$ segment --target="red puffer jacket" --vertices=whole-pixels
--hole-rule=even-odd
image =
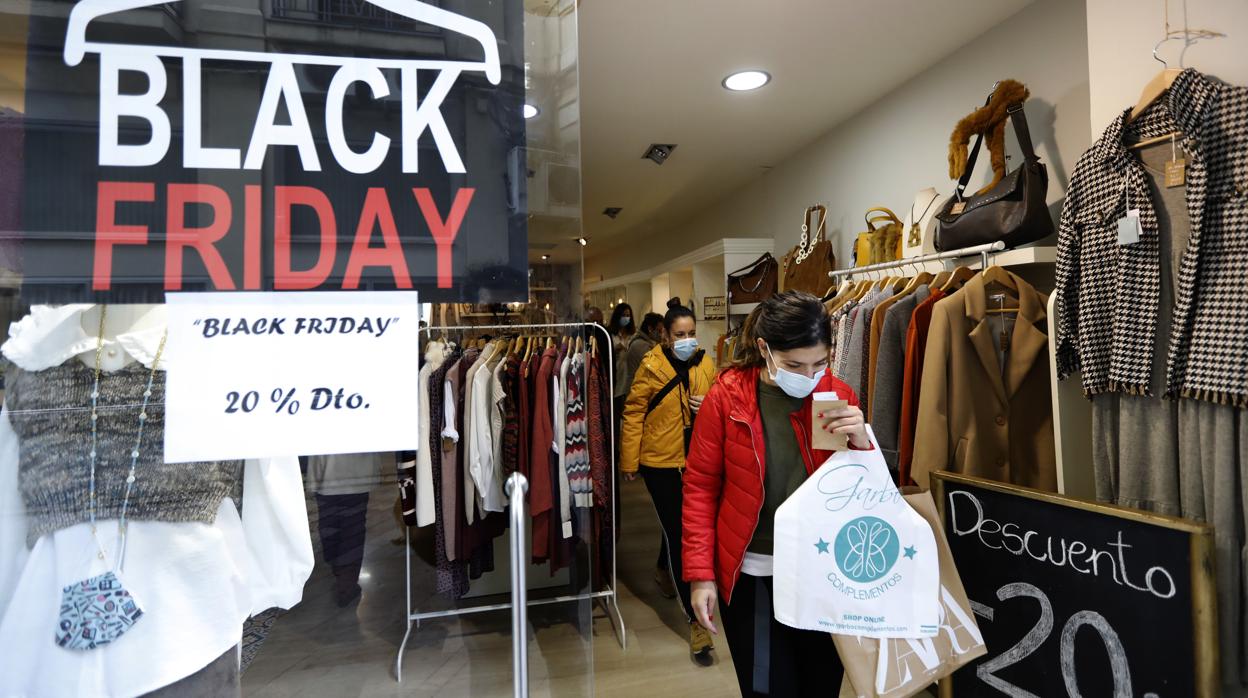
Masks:
[[[757,399],[757,384],[761,368],[732,368],[722,374],[707,395],[697,416],[683,483],[683,575],[686,581],[716,581],[723,600],[729,601],[746,552],[757,525],[764,500],[765,445],[763,427]],[[812,400],[808,397],[800,410],[790,417],[802,451],[808,476],[833,454],[809,448]],[[855,407],[859,399],[844,382],[826,372],[814,392],[834,392]]]

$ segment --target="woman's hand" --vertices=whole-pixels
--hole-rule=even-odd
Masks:
[[[872,447],[866,429],[864,416],[860,408],[856,406],[847,406],[847,407],[835,410],[830,410],[819,414],[818,418],[828,420],[823,427],[826,431],[836,434],[848,434],[850,444],[856,448],[866,450]]]
[[[636,480],[639,474],[635,471],[631,472],[624,472],[623,474],[626,481],[631,482]]]
[[[691,601],[697,622],[713,634],[718,634],[713,621],[713,615],[717,600],[717,590],[715,581],[696,581],[691,583]]]
[[[689,398],[691,411],[696,414],[700,409],[705,397],[704,395],[691,395]]]

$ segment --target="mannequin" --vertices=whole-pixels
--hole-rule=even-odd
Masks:
[[[29,315],[13,325],[9,339],[0,350],[10,363],[0,425],[0,646],[0,695],[144,695],[166,689],[177,694],[236,695],[238,680],[237,646],[246,617],[271,607],[289,608],[299,602],[314,561],[296,457],[187,464],[163,463],[164,373],[172,358],[162,350],[167,316],[162,305],[74,305],[33,307]],[[66,586],[113,572],[143,612],[126,630],[88,648],[78,641],[57,646],[65,618],[61,603]],[[91,472],[97,481],[96,505],[88,507]],[[98,424],[94,417],[93,391],[98,393]],[[122,495],[132,481],[134,496]]]
[[[940,202],[944,197],[933,187],[927,187],[917,192],[904,220],[903,235],[903,257],[908,258],[936,252],[932,227],[936,214],[940,208]],[[918,227],[917,236],[920,240],[915,240],[916,235],[914,228],[917,222]]]
[[[122,346],[107,346],[116,341],[119,335],[151,331],[163,330],[167,323],[164,305],[146,304],[132,304],[130,305],[109,305],[105,319],[104,332],[105,348],[100,357],[101,369],[106,372],[113,372],[138,359],[132,356]],[[81,314],[81,327],[88,336],[95,336],[100,326],[100,317],[104,306],[92,305]],[[85,365],[93,367],[96,353],[94,347],[77,355],[78,359]]]

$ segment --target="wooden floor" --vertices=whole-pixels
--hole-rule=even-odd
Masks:
[[[332,603],[332,582],[316,545],[318,563],[300,604],[278,620],[256,659],[242,679],[245,697],[335,698],[353,696],[511,696],[512,662],[509,612],[503,611],[425,621],[412,635],[404,656],[403,683],[395,682],[394,661],[405,630],[403,547],[391,542],[398,534],[391,512],[395,486],[382,483],[371,496],[361,602],[342,610]],[[627,630],[627,651],[621,650],[612,624],[600,605],[567,604],[533,607],[530,612],[530,680],[532,696],[738,696],[729,652],[720,635],[714,666],[704,668],[693,663],[688,650],[688,627],[676,601],[662,598],[653,580],[660,531],[643,483],[622,483],[622,539],[618,553],[620,605]],[[414,554],[413,599],[421,610],[449,609],[452,605],[434,592],[434,572],[429,562]],[[428,556],[432,527],[423,530],[415,548]],[[495,600],[471,599],[469,605]],[[315,524],[315,504],[308,503]]]

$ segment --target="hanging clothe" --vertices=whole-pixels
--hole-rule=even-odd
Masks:
[[[944,470],[1051,491],[1057,491],[1055,448],[1053,433],[1046,311],[1047,298],[1015,274],[1009,275],[1017,289],[1018,305],[1017,318],[1004,343],[997,325],[1003,316],[989,316],[987,290],[982,274],[977,274],[958,291],[934,306],[926,353],[911,476],[922,488],[930,487],[929,474]]]
[[[1124,111],[1085,154],[1073,175],[1059,230],[1057,287],[1058,367],[1062,378],[1079,369],[1085,393],[1092,399],[1093,460],[1098,500],[1208,522],[1214,525],[1222,681],[1227,684],[1248,684],[1248,582],[1244,577],[1245,515],[1248,499],[1244,470],[1248,463],[1248,302],[1242,292],[1248,273],[1248,216],[1244,216],[1248,177],[1248,88],[1227,85],[1189,69],[1180,74],[1167,93],[1131,122]],[[1116,223],[1129,208],[1140,210],[1140,240],[1119,246]],[[1174,133],[1174,138],[1132,152],[1129,143]],[[1185,175],[1166,183],[1167,164],[1183,158]]]
[[[876,358],[876,368],[871,401],[872,411],[870,421],[888,467],[894,473],[898,472],[901,409],[904,373],[906,336],[915,308],[931,294],[927,285],[919,285],[914,292],[895,301],[885,312],[882,323]]]

